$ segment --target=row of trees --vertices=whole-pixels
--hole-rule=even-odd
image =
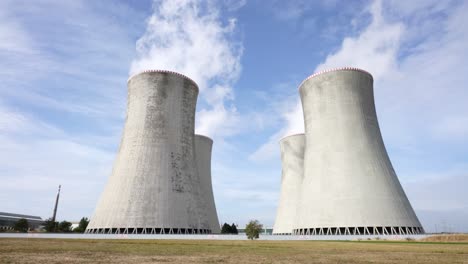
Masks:
[[[254,239],[258,239],[261,232],[263,228],[263,225],[257,220],[252,220],[246,225],[245,232],[248,238],[249,239],[253,240]],[[237,226],[233,223],[232,225],[225,223],[222,227],[221,232],[223,234],[238,234]]]
[[[46,232],[69,233],[71,232],[82,233],[85,231],[87,226],[89,222],[89,218],[83,217],[80,221],[78,226],[72,230],[72,223],[67,221],[58,222],[47,219],[44,224],[44,228]],[[245,232],[249,240],[258,239],[259,235],[263,228],[263,225],[257,220],[252,220],[246,225]],[[29,229],[29,224],[27,220],[23,218],[18,220],[13,229],[20,232],[27,232]],[[236,226],[234,223],[231,225],[224,223],[221,230],[221,234],[239,234]]]
[[[72,229],[72,223],[67,221],[57,222],[56,220],[55,222],[51,219],[47,219],[44,224],[44,228],[46,232],[67,233],[74,232],[79,233],[83,233],[86,229],[87,226],[89,222],[89,218],[83,217],[80,221],[78,227]]]
[[[57,222],[52,221],[52,219],[47,219],[44,223],[44,229],[46,232],[57,233],[71,233],[69,232],[83,233],[85,230],[89,222],[89,218],[83,217],[80,221],[78,227],[72,229],[72,223],[67,221]],[[28,232],[30,226],[27,219],[22,218],[17,221],[14,226],[14,230],[20,232]]]

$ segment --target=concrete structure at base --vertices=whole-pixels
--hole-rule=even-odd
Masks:
[[[305,127],[305,142],[303,168],[303,179],[300,185],[300,195],[295,222],[292,233],[298,235],[408,235],[425,233],[400,184],[386,151],[379,127],[375,110],[373,90],[373,77],[365,71],[354,68],[340,68],[314,74],[303,81],[299,88],[303,108]]]
[[[205,176],[200,179],[197,168],[197,161],[195,151],[194,124],[195,112],[198,90],[196,83],[187,77],[177,73],[165,71],[146,71],[131,77],[128,81],[128,95],[127,116],[118,154],[110,177],[85,233],[114,234],[206,234],[212,232],[208,210],[211,203],[206,201],[207,197],[202,193],[207,190],[200,184],[206,181]],[[204,172],[208,168],[202,167]]]
[[[208,137],[201,135],[195,135],[195,150],[198,173],[200,180],[201,191],[203,198],[204,203],[206,204],[207,208],[208,223],[212,233],[220,233],[221,231],[216,209],[214,197],[213,193],[211,171],[211,156],[212,150],[213,140]]]
[[[281,159],[282,165],[281,190],[280,198],[275,223],[273,229],[273,235],[290,235],[293,229],[296,217],[297,204],[299,200],[300,189],[303,175],[303,168],[304,152],[305,138],[303,133],[286,137],[280,140]]]

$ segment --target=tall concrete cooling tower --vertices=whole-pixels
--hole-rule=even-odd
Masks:
[[[280,198],[275,223],[273,229],[273,235],[291,235],[296,219],[297,203],[299,202],[301,185],[303,174],[303,164],[305,139],[304,134],[298,134],[283,138],[280,142],[281,157],[282,165],[281,190]]]
[[[201,135],[195,135],[195,150],[198,172],[200,179],[201,193],[205,204],[207,208],[208,215],[208,221],[209,227],[212,233],[220,233],[221,231],[216,209],[212,186],[211,169],[211,156],[212,150],[213,140],[208,137]]]
[[[88,233],[161,234],[174,234],[211,233],[206,203],[202,194],[201,182],[198,174],[194,146],[194,119],[198,90],[196,83],[187,77],[177,73],[164,71],[148,71],[132,76],[128,82],[128,102],[127,115],[119,151],[111,175],[86,231]]]
[[[334,234],[410,234],[423,233],[424,231],[403,190],[388,157],[380,131],[374,103],[373,86],[373,77],[365,71],[354,68],[340,68],[314,74],[303,81],[299,88],[303,109],[305,125],[305,136],[304,175],[296,226],[294,230],[294,234]]]

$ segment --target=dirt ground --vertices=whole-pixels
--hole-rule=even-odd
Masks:
[[[93,240],[71,239],[41,239],[33,238],[11,239],[0,239],[0,263],[248,263],[413,263],[468,263],[468,243],[458,242],[411,242],[379,241],[251,241],[177,240]]]

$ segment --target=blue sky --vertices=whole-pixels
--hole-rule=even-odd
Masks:
[[[84,216],[90,217],[110,173],[122,131],[126,104],[126,81],[130,74],[148,68],[176,70],[196,80],[200,88],[196,119],[196,131],[214,138],[213,169],[213,186],[220,221],[243,225],[250,219],[258,219],[269,227],[273,225],[279,195],[281,171],[278,138],[304,130],[297,88],[300,82],[315,71],[340,66],[359,67],[373,73],[377,113],[388,152],[401,182],[424,227],[429,231],[468,231],[468,126],[468,54],[467,1],[461,1],[267,1],[201,1],[197,0],[137,1],[40,0],[34,1],[2,0],[0,4],[0,183],[0,211],[34,214],[46,218],[51,216],[57,185],[64,185],[58,215],[60,219],[75,221]]]

